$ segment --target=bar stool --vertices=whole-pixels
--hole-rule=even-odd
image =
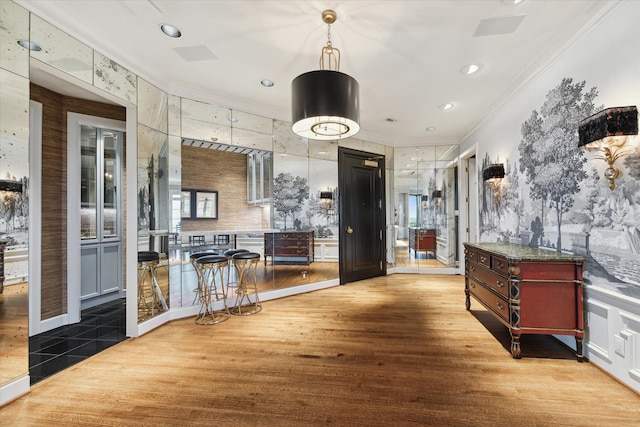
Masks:
[[[159,253],[150,251],[142,251],[138,253],[138,309],[145,311],[153,316],[156,310],[163,311],[168,310],[168,306],[157,281],[156,270],[159,263]],[[151,300],[151,304],[149,304],[149,297]]]
[[[197,287],[193,290],[195,294],[194,300],[191,305],[194,305],[198,300],[198,294],[203,283],[202,273],[200,267],[200,265],[196,263],[196,260],[202,257],[207,256],[211,256],[218,255],[217,251],[207,250],[209,251],[204,251],[192,253],[189,257],[190,257],[190,261],[195,271],[197,279]]]
[[[224,250],[223,255],[228,259],[227,280],[227,287],[231,286],[232,287],[237,287],[238,281],[231,281],[231,276],[233,264],[232,257],[237,253],[250,252],[245,249],[229,249],[225,251]],[[236,279],[236,277],[233,278]]]
[[[198,289],[198,299],[200,303],[200,309],[196,319],[196,324],[216,324],[228,319],[230,315],[226,300],[226,291],[224,283],[224,271],[228,263],[226,256],[210,255],[197,258],[195,262],[198,266],[201,276],[202,281]],[[224,310],[215,310],[213,304],[219,301],[223,301],[224,306]]]
[[[257,313],[261,310],[261,306],[258,293],[256,275],[256,268],[260,259],[260,254],[246,251],[237,253],[232,256],[233,263],[238,275],[238,283],[236,291],[236,298],[235,305],[230,312],[235,315],[249,315]],[[254,301],[252,302],[250,296],[252,293],[254,296]]]

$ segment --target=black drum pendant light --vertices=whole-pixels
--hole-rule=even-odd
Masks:
[[[359,119],[359,83],[349,75],[339,72],[340,60],[340,51],[331,44],[330,26],[338,19],[334,10],[324,10],[321,17],[328,27],[328,38],[327,45],[323,47],[320,59],[320,70],[312,71],[300,75],[292,81],[292,131],[303,138],[319,140],[330,140],[346,138],[353,136],[360,130]]]

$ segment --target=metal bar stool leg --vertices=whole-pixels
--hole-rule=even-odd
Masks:
[[[228,262],[227,257],[214,255],[197,258],[196,262],[202,274],[202,285],[199,292],[200,309],[195,321],[197,324],[206,325],[219,323],[226,320],[231,316],[227,305],[224,278],[224,270]],[[222,302],[223,308],[216,310],[215,304]]]
[[[262,308],[259,298],[256,276],[256,268],[260,259],[259,253],[245,252],[233,254],[233,262],[238,274],[238,287],[236,291],[236,301],[231,313],[235,315],[251,315],[260,312]],[[251,301],[251,295],[253,295],[254,302]]]

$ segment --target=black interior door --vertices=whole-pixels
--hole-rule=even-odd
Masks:
[[[384,189],[385,171],[384,156],[345,148],[339,147],[338,160],[339,174],[339,217],[340,231],[339,235],[340,283],[343,284],[386,274],[385,239],[385,210]]]

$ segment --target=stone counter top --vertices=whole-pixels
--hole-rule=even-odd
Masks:
[[[539,261],[543,260],[556,261],[576,261],[583,262],[584,258],[580,256],[558,252],[554,250],[550,250],[510,243],[476,242],[472,243],[464,242],[465,247],[475,248],[495,253],[504,257],[511,261]]]

